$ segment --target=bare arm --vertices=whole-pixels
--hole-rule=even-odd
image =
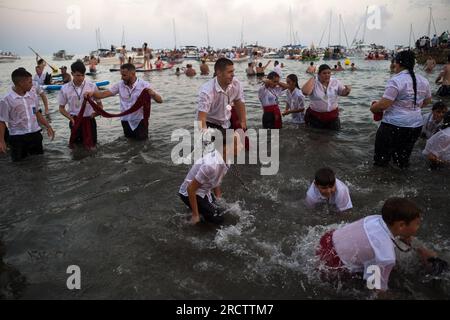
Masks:
[[[244,102],[243,102],[240,100],[235,100],[234,103],[240,122],[240,124],[243,130],[245,130],[247,129],[247,125],[246,110]]]
[[[105,91],[100,91],[90,92],[86,92],[84,96],[86,98],[94,97],[94,98],[99,100],[114,96],[114,95],[111,91],[107,90]]]
[[[4,122],[0,121],[0,153],[6,153],[6,144],[4,138],[6,128],[6,124]]]
[[[220,186],[218,187],[213,189],[214,194],[216,198],[217,199],[221,199],[222,197],[222,191]]]
[[[36,114],[38,122],[47,128],[47,133],[48,135],[53,141],[55,134],[52,128],[45,118],[46,117],[43,117],[41,113],[37,112],[39,113]]]
[[[346,85],[345,84],[345,88],[340,95],[344,97],[346,97],[350,95],[351,91],[351,87]]]
[[[426,99],[425,99],[423,103],[422,108],[424,108],[432,103],[432,98],[428,98]]]
[[[189,202],[191,206],[192,210],[192,224],[196,224],[200,222],[200,215],[198,209],[197,197],[196,192],[201,186],[201,185],[198,181],[194,179],[187,189],[189,197]]]
[[[270,65],[271,61],[270,59],[267,64],[263,67],[264,70]]]
[[[149,94],[150,94],[150,95],[154,100],[155,101],[160,104],[163,103],[163,100],[161,96],[151,89],[149,89],[151,88],[147,89]]]
[[[201,128],[199,129],[207,129],[207,123],[206,125],[207,119],[207,113],[205,112],[199,111],[198,117],[198,121],[202,122],[201,123]]]
[[[302,91],[305,96],[310,96],[312,93],[313,92],[316,79],[314,78],[310,78],[312,79],[308,80],[302,88]]]
[[[72,123],[73,126],[75,123],[74,119],[73,118],[67,111],[68,110],[66,110],[64,105],[60,105],[59,108],[59,112]]]
[[[43,91],[40,95],[41,98],[43,102],[44,106],[45,114],[48,115],[49,113],[49,108],[48,99],[45,93]]]
[[[384,98],[383,97],[380,101],[376,102],[372,105],[370,109],[372,113],[376,114],[377,113],[385,111],[387,109],[393,105],[394,101],[389,100]]]

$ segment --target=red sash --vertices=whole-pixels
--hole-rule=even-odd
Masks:
[[[275,114],[274,115],[274,124],[275,128],[273,129],[282,129],[282,117],[280,109],[278,105],[273,105],[271,106],[267,106],[263,107],[265,114],[266,112],[271,113]]]
[[[306,118],[311,117],[315,118],[321,122],[325,123],[329,123],[334,121],[338,119],[339,117],[339,107],[334,110],[330,112],[319,112],[315,111],[310,108],[308,108],[306,112]]]
[[[323,236],[320,242],[320,247],[317,253],[321,260],[327,267],[335,269],[340,269],[344,267],[343,263],[339,257],[334,247],[332,237],[333,239],[334,230],[330,231]]]
[[[148,126],[151,110],[151,97],[146,88],[141,93],[136,102],[130,109],[122,113],[118,114],[111,114],[105,111],[101,108],[90,98],[84,100],[81,108],[71,132],[70,143],[70,148],[74,149],[74,143],[76,138],[76,134],[79,128],[82,127],[83,140],[83,144],[86,149],[91,149],[95,147],[93,139],[93,135],[89,117],[83,117],[88,101],[96,113],[106,118],[113,118],[122,117],[134,113],[143,108],[144,112],[144,124]]]

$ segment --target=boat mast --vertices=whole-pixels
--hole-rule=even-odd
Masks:
[[[209,50],[210,47],[210,42],[209,27],[208,15],[206,13],[206,23],[207,39],[207,44]]]
[[[330,47],[331,43],[330,45],[331,38],[331,34],[332,18],[332,11],[330,11],[330,19],[329,28],[328,43],[328,47]]]
[[[122,46],[125,45],[125,30],[123,25],[123,28],[122,37],[121,44]]]
[[[368,6],[366,9],[366,14],[364,22],[363,35],[362,42],[365,43],[365,39],[367,27],[368,13]]]
[[[177,43],[176,30],[175,19],[173,19],[173,24],[174,40],[174,48],[176,51],[177,47]]]
[[[340,19],[344,33],[346,41],[347,47],[348,48],[349,48],[349,44],[347,35],[344,23],[341,15],[340,18]]]
[[[243,48],[244,44],[244,16],[242,19],[241,35],[241,49]]]

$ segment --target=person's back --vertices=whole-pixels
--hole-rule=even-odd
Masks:
[[[195,69],[193,69],[192,65],[187,65],[187,68],[185,72],[186,76],[191,77],[192,77],[196,76],[196,72]]]
[[[206,62],[206,61],[203,60],[201,65],[200,66],[201,75],[209,75],[210,73],[209,67]]]

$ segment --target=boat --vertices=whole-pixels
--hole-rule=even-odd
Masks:
[[[60,61],[71,60],[73,59],[75,55],[73,55],[67,54],[65,50],[61,50],[53,54],[53,60],[56,61]]]
[[[9,62],[14,62],[21,59],[19,56],[14,53],[10,52],[8,52],[0,51],[0,63]]]
[[[45,85],[43,86],[40,87],[44,90],[51,91],[59,91],[62,89],[63,85]],[[103,87],[108,85],[111,83],[108,81],[100,81],[95,83],[98,88]]]
[[[136,72],[139,73],[145,73],[163,71],[172,69],[174,65],[169,65],[166,67],[164,67],[160,69],[155,69],[157,68],[147,70],[145,69],[136,69]],[[111,72],[119,72],[122,70],[119,68],[114,68],[109,70]]]
[[[181,49],[185,54],[184,57],[187,60],[200,60],[200,56],[198,47],[196,46],[186,46]]]

